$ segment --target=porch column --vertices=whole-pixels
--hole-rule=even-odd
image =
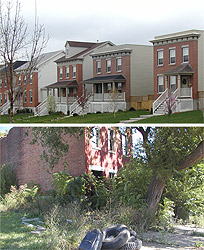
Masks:
[[[93,100],[94,102],[94,82],[92,85],[92,90]]]
[[[112,82],[113,86],[113,94],[115,91],[115,82]]]
[[[181,93],[181,76],[179,75],[177,76],[178,86],[178,97],[180,97]]]
[[[47,88],[47,98],[49,95],[49,88]]]
[[[61,88],[59,88],[59,102],[61,105]]]
[[[102,90],[103,102],[104,100],[104,83],[102,81]]]
[[[68,105],[68,88],[66,86],[66,105]]]
[[[55,88],[53,88],[53,95],[55,98]]]
[[[165,91],[168,87],[168,76],[165,75],[165,80],[164,89]]]

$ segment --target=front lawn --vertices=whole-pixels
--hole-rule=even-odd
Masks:
[[[203,116],[202,111],[198,110],[194,111],[191,111],[179,113],[172,114],[170,117],[170,123],[203,123],[204,121],[204,120]],[[168,119],[168,115],[164,115],[160,116],[155,116],[142,120],[135,122],[136,123],[169,123]]]
[[[114,114],[112,113],[104,113],[92,114],[88,114],[83,117],[83,115],[77,116],[67,117],[69,116],[62,116],[58,114],[56,115],[51,115],[36,117],[33,116],[31,117],[20,115],[22,116],[16,115],[14,117],[14,123],[70,123],[74,124],[79,123],[118,123],[123,120],[127,120],[130,118],[134,117],[138,117],[141,115],[149,114],[149,112],[145,111],[121,111],[116,113],[116,117],[114,119]],[[4,116],[0,116],[0,123],[9,123],[9,119],[10,119],[8,115],[2,115]]]

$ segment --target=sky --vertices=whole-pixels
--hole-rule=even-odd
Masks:
[[[66,40],[80,41],[100,42],[109,40],[117,45],[122,44],[148,44],[156,36],[191,29],[204,29],[204,0],[198,0],[191,1],[181,0],[147,0],[143,1],[133,0],[104,0],[100,1],[92,0],[59,0],[55,1],[45,0],[20,0],[22,8],[21,12],[29,26],[29,31],[32,31],[35,13],[35,1],[37,6],[37,14],[39,18],[39,23],[44,25],[46,33],[49,34],[50,38],[47,46],[45,52],[56,50],[63,50]],[[4,2],[9,0],[1,0]]]

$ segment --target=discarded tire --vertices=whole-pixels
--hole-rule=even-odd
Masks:
[[[102,232],[98,229],[94,229],[94,230],[88,232],[82,241],[78,249],[81,250],[100,250],[102,246],[103,236]]]
[[[142,246],[142,241],[137,239],[135,242],[127,242],[124,246],[119,249],[121,250],[139,250]]]
[[[124,225],[114,225],[116,226],[109,227],[104,230],[103,229],[104,238],[103,242],[102,247],[103,250],[108,249],[119,249],[122,247],[129,241],[130,237],[130,232],[126,226]]]

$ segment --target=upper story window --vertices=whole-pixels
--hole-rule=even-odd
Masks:
[[[0,79],[0,88],[2,88],[2,79]]]
[[[110,129],[108,129],[108,150],[114,152],[115,150],[115,135],[114,130]]]
[[[163,56],[163,50],[158,50],[157,53],[157,62],[158,66],[162,66],[163,64],[164,59]]]
[[[31,73],[30,78],[30,84],[32,84],[32,80],[33,78]]]
[[[106,72],[111,72],[111,59],[107,59],[106,62]]]
[[[27,80],[26,76],[24,76],[24,86],[26,84]]]
[[[59,79],[62,79],[63,77],[63,68],[59,68]]]
[[[32,94],[32,90],[29,91],[30,99],[30,103],[32,103],[33,99]]]
[[[175,62],[176,58],[176,52],[174,48],[170,49],[169,50],[169,63],[171,64],[175,64],[176,60]]]
[[[69,78],[69,67],[66,67],[66,78]]]
[[[21,76],[19,74],[18,79],[18,84],[21,85]]]
[[[99,75],[101,72],[101,61],[96,61],[96,71]]]
[[[7,87],[7,81],[8,80],[4,79],[4,87]]]
[[[122,154],[126,156],[128,155],[128,139],[126,135],[122,134],[121,137],[121,142]]]
[[[98,127],[94,127],[92,130],[92,147],[95,148],[99,148],[100,146],[100,128]]]
[[[76,76],[76,66],[77,65],[73,66],[73,78],[77,77]]]
[[[116,61],[116,69],[117,71],[121,71],[122,69],[122,59],[121,58],[117,58]]]
[[[157,77],[158,87],[158,93],[162,93],[164,90],[164,82],[163,75],[161,75]]]
[[[183,47],[182,50],[182,59],[183,63],[188,62],[189,62],[189,47]]]
[[[174,92],[176,89],[176,76],[170,76],[170,88],[171,92]]]

